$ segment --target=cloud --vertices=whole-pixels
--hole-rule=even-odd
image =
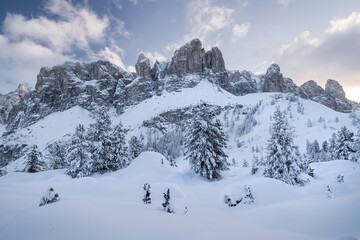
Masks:
[[[218,6],[214,4],[212,0],[193,0],[187,5],[186,10],[186,33],[181,41],[174,43],[170,43],[164,48],[168,51],[173,51],[177,48],[185,43],[195,38],[199,38],[203,43],[211,45],[219,45],[221,41],[219,37],[216,34],[221,30],[230,26],[233,20],[232,17],[234,10],[225,6]]]
[[[277,0],[277,3],[282,6],[283,9],[286,9],[288,4],[289,4],[291,0]]]
[[[105,47],[104,49],[100,50],[98,54],[97,53],[96,58],[99,57],[102,59],[104,59],[126,70],[127,69],[125,65],[122,60],[122,57],[121,57],[124,53],[125,51],[122,49],[114,46],[113,48]]]
[[[279,54],[275,57],[275,61],[280,64],[285,75],[293,77],[296,82],[301,83],[311,79],[315,80],[322,84],[329,78],[336,79],[347,88],[359,88],[360,72],[360,20],[360,12],[355,12],[345,18],[338,18],[330,21],[330,26],[324,30],[325,35],[322,39],[310,36],[310,32],[306,31],[296,38],[290,43],[285,45],[280,49]]]
[[[34,85],[36,81],[36,76],[41,67],[57,65],[70,60],[75,61],[79,59],[86,60],[93,59],[94,56],[100,56],[113,62],[116,64],[125,68],[121,59],[121,51],[113,47],[107,47],[102,49],[97,53],[93,53],[93,44],[104,45],[110,41],[110,46],[114,46],[113,39],[116,34],[126,38],[131,35],[125,28],[124,22],[112,20],[117,26],[113,31],[109,32],[110,24],[110,20],[106,15],[101,17],[85,5],[73,5],[70,1],[58,0],[50,0],[43,7],[47,15],[40,15],[36,17],[28,18],[22,15],[18,14],[7,13],[2,25],[2,34],[0,34],[0,72],[1,76],[0,83],[0,92],[5,93],[14,90],[18,84],[26,82],[30,83]]]
[[[14,90],[19,84],[27,82],[34,86],[36,80],[36,76],[42,66],[47,65],[54,65],[71,60],[71,56],[66,56],[58,54],[50,49],[35,43],[29,40],[17,41],[18,42],[10,41],[5,35],[0,35],[0,47],[1,51],[0,58],[0,71],[1,75],[0,82],[1,87],[0,90],[1,93],[6,93]]]
[[[155,52],[139,52],[142,53],[148,58],[149,58],[151,65],[153,65],[157,59],[159,62],[166,61],[167,61],[167,58],[163,55],[161,53]]]
[[[240,25],[239,24],[235,24],[233,27],[233,29],[232,34],[233,32],[232,38],[232,42],[236,42],[239,38],[242,38],[246,36],[251,26],[251,24],[249,23],[244,23]]]

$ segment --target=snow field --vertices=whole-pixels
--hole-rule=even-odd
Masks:
[[[153,152],[144,152],[127,168],[109,174],[73,179],[63,173],[63,169],[32,174],[28,173],[10,173],[0,178],[0,195],[7,197],[0,200],[0,239],[26,239],[29,235],[36,239],[178,239],[216,239],[220,238],[275,239],[334,239],[345,236],[359,237],[358,219],[360,219],[360,164],[347,161],[337,161],[312,164],[316,177],[303,187],[290,186],[280,181],[250,174],[250,168],[232,167],[224,176],[223,180],[210,182],[190,173],[188,166],[178,159],[179,167],[171,167],[163,155]],[[251,205],[240,204],[232,208],[224,204],[224,194],[235,196],[244,196],[244,188],[245,184],[251,188],[256,202]],[[51,184],[62,200],[38,208],[41,196]],[[161,204],[164,200],[162,194],[170,187],[171,202],[175,209],[175,215],[161,211]],[[150,183],[152,204],[142,204],[143,191],[142,187],[145,182]],[[330,185],[335,197],[334,199],[326,199],[326,185]],[[337,174],[344,174],[344,183],[336,183]],[[190,210],[184,216],[185,206]]]

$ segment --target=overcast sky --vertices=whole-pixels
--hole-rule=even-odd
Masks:
[[[222,50],[227,70],[249,70],[255,73],[263,73],[272,62],[278,63],[284,76],[291,78],[299,85],[311,79],[317,81],[323,88],[327,78],[336,79],[343,85],[348,98],[360,101],[360,0],[234,0],[222,1],[200,0],[76,0],[72,1],[58,0],[0,0],[0,93],[6,93],[15,89],[19,83],[29,82],[34,86],[36,82],[36,76],[42,66],[53,66],[68,61],[95,61],[99,59],[106,59],[132,72],[139,53],[144,53],[153,63],[156,58],[161,61],[170,60],[175,49],[194,38],[200,38],[206,50],[213,46],[217,46]]]

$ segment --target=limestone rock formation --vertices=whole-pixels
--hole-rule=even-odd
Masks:
[[[211,69],[214,73],[218,72],[222,72],[226,70],[225,67],[225,63],[221,52],[219,48],[217,47],[213,47],[212,49],[206,52],[205,57],[205,64],[206,68]]]
[[[171,60],[169,68],[169,74],[176,74],[177,76],[181,76],[185,74],[194,73],[199,73],[203,71],[203,63],[202,58],[203,60],[204,51],[202,48],[202,42],[198,39],[194,39],[175,51],[174,55]]]
[[[245,70],[240,72],[238,70],[230,72],[229,73],[229,84],[230,86],[225,90],[227,90],[237,96],[240,96],[248,94],[257,92],[257,85],[256,80],[252,78],[252,74],[250,72],[246,71]]]
[[[151,77],[151,70],[150,63],[149,59],[145,57],[145,55],[141,53],[138,58],[137,62],[135,66],[136,72],[138,75],[139,76],[143,78],[148,79]]]
[[[263,77],[264,81],[263,92],[283,92],[284,86],[284,81],[282,73],[281,74],[279,65],[275,64],[271,64],[269,68],[267,69],[266,73]]]

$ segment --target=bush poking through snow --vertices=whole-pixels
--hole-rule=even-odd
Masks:
[[[344,183],[344,175],[340,175],[340,173],[336,178],[338,183]]]
[[[168,188],[166,193],[163,193],[165,201],[166,202],[162,203],[163,209],[165,212],[171,213],[175,213],[171,206],[170,201],[170,191]]]
[[[144,196],[144,198],[142,200],[144,204],[151,204],[151,199],[150,194],[151,196],[150,189],[150,184],[146,183],[145,183],[143,187],[144,193],[145,191]]]
[[[243,162],[243,167],[249,167],[249,164],[245,158]]]
[[[53,188],[54,187],[50,187],[48,191],[44,194],[40,202],[39,206],[44,206],[42,205],[48,204],[59,201],[60,199],[58,193],[55,192]]]
[[[238,199],[240,200],[235,200],[235,203],[232,203],[232,201],[229,195],[224,195],[224,200],[225,204],[226,204],[230,207],[234,207],[238,205],[243,199],[243,198]]]
[[[250,186],[249,188],[246,184],[245,186],[245,197],[243,199],[243,203],[249,205],[250,205],[254,203],[254,198],[251,191]]]
[[[327,184],[327,198],[329,199],[333,199],[334,197],[334,196],[329,186]]]

